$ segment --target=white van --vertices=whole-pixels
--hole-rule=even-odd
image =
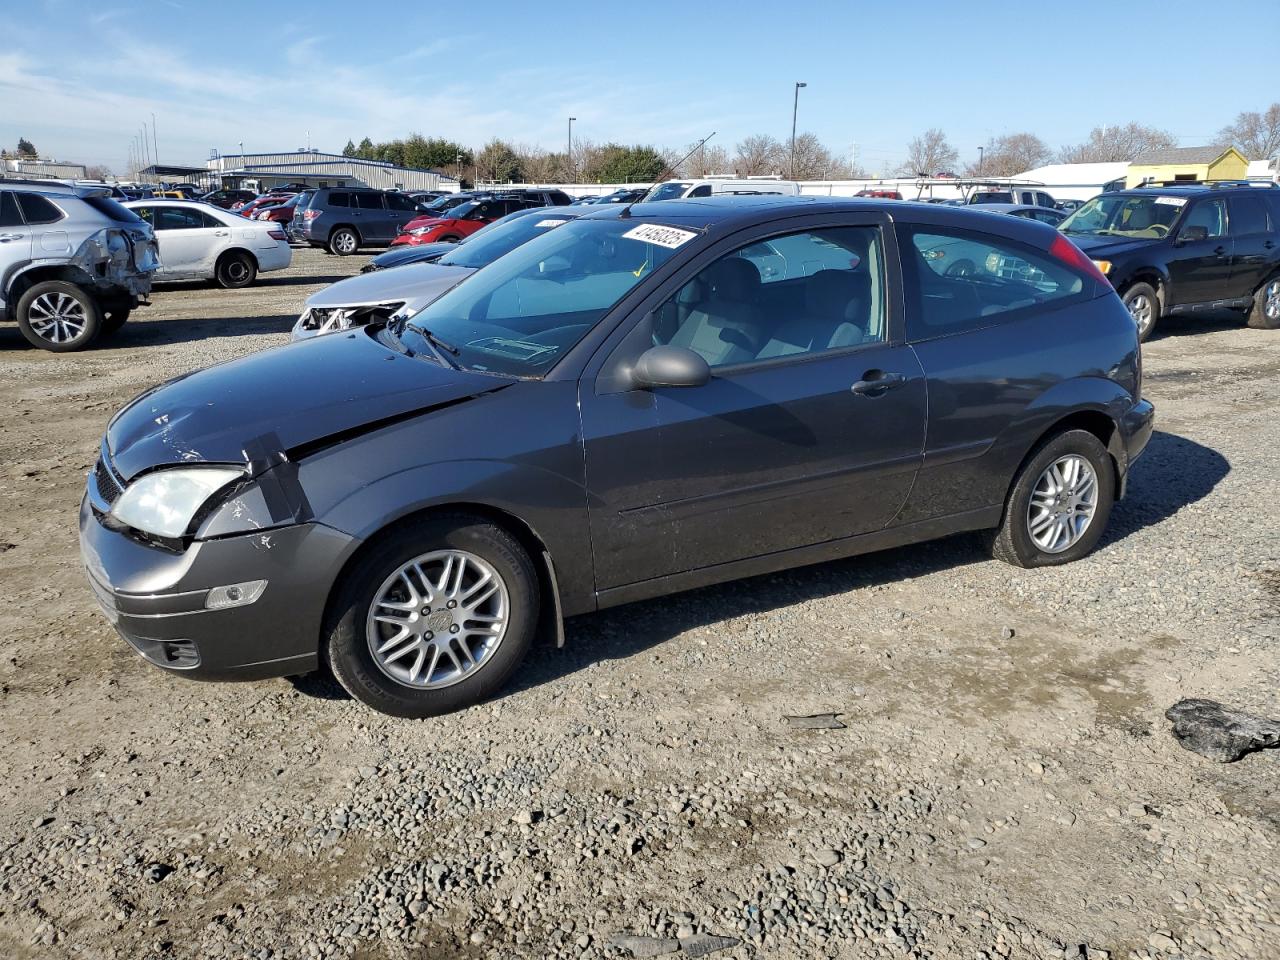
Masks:
[[[693,180],[669,180],[652,188],[644,198],[644,202],[674,199],[692,198],[728,194],[747,195],[770,194],[796,196],[800,194],[799,184],[793,181],[786,181],[769,176],[743,178],[715,177]]]

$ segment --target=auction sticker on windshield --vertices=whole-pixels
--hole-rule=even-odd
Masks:
[[[672,227],[653,224],[644,224],[633,228],[622,235],[623,239],[633,239],[671,249],[676,249],[697,236],[696,233]]]
[[[555,227],[563,224],[569,221],[562,219],[545,219],[538,221],[535,225],[536,228],[544,228]]]
[[[1186,202],[1186,198],[1181,197],[1163,196],[1157,196],[1153,202],[1160,204],[1171,205],[1177,207],[1183,206]]]

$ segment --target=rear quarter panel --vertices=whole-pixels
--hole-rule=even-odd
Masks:
[[[924,465],[898,523],[907,523],[1001,504],[1017,469],[1036,442],[1060,420],[1079,411],[1099,411],[1117,422],[1137,398],[1139,350],[1135,326],[1113,291],[1093,299],[978,330],[933,339],[913,344],[926,374],[929,414]]]

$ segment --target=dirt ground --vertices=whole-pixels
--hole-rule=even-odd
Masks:
[[[59,356],[28,348],[13,325],[0,326],[0,569],[7,597],[0,616],[6,647],[0,672],[0,956],[9,957],[618,957],[668,949],[720,957],[997,957],[1280,958],[1280,749],[1217,765],[1177,746],[1163,712],[1180,698],[1202,696],[1279,717],[1277,627],[1280,622],[1280,332],[1249,331],[1236,316],[1166,323],[1145,350],[1146,394],[1157,406],[1157,432],[1097,554],[1067,568],[1024,572],[985,558],[975,538],[963,537],[716,587],[570,621],[566,649],[536,649],[513,686],[495,702],[425,723],[391,719],[368,712],[323,678],[214,686],[168,677],[135,656],[100,615],[79,566],[75,516],[106,420],[137,392],[184,371],[284,342],[306,296],[364,262],[296,250],[293,268],[236,292],[191,283],[159,288],[120,334],[85,353]],[[796,729],[785,716],[838,713],[843,729]]]

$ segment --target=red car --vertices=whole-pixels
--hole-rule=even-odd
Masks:
[[[261,207],[253,213],[253,219],[260,221],[272,221],[284,224],[286,228],[292,220],[295,208],[304,194],[295,194],[278,204]]]
[[[391,245],[415,245],[434,242],[456,242],[476,232],[486,225],[514,211],[524,209],[531,205],[526,201],[515,198],[491,198],[466,202],[450,209],[443,216],[420,216],[407,223]]]
[[[282,204],[290,199],[290,195],[282,195],[268,194],[256,198],[242,205],[232,207],[231,212],[250,219],[255,219],[254,214],[266,207]]]

